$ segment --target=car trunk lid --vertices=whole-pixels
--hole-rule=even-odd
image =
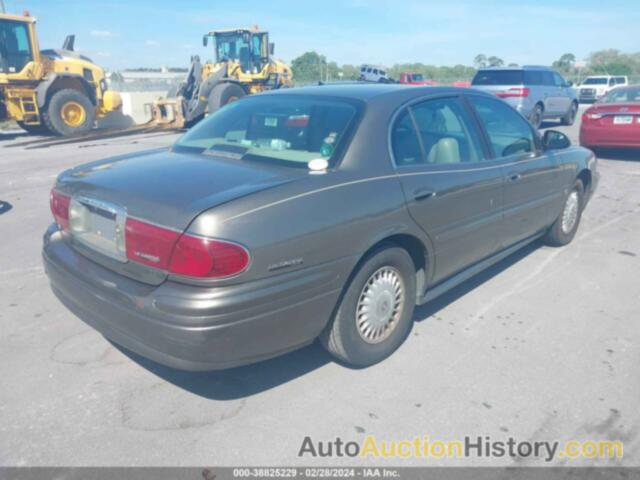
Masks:
[[[123,235],[123,215],[132,218],[180,232],[185,231],[194,218],[202,212],[237,198],[292,181],[306,174],[306,170],[266,165],[255,162],[220,158],[208,155],[172,152],[164,149],[118,157],[86,164],[64,172],[58,180],[56,189],[72,197],[71,205],[82,210],[92,226],[86,234],[73,233],[74,243],[82,253],[98,258],[103,265],[146,283],[158,283],[164,280],[166,273],[150,275],[149,268],[127,260],[122,257],[123,246],[118,244],[117,235]]]

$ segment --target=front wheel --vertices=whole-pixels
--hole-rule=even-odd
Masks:
[[[78,91],[71,89],[65,89],[57,92],[52,96],[45,111],[42,116],[46,126],[52,133],[62,136],[66,136],[83,133],[87,132],[93,128],[95,117],[95,111],[93,105],[86,95]]]
[[[560,214],[548,231],[544,238],[545,243],[551,246],[564,246],[572,241],[577,231],[580,222],[583,204],[584,192],[584,186],[581,180],[577,179],[565,199],[564,205]]]
[[[412,327],[416,295],[415,266],[407,251],[389,243],[380,247],[367,256],[354,275],[339,303],[334,317],[320,337],[321,343],[333,356],[351,366],[364,367],[378,363],[390,355],[404,342]]]
[[[539,129],[542,124],[543,118],[543,109],[541,105],[540,104],[536,104],[529,117],[529,120],[531,124],[534,128]]]
[[[227,104],[237,100],[245,96],[246,93],[242,87],[234,83],[222,83],[214,87],[209,96],[207,113],[212,114],[220,108]]]
[[[561,121],[562,125],[569,126],[573,125],[575,121],[577,115],[578,109],[578,105],[576,102],[572,102],[571,106],[566,114],[563,116]]]

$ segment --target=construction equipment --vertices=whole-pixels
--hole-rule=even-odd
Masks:
[[[176,128],[188,127],[198,122],[208,113],[212,113],[221,107],[244,96],[268,90],[292,86],[292,72],[290,67],[283,62],[272,58],[274,51],[274,44],[269,42],[268,32],[259,30],[257,26],[250,29],[240,29],[212,31],[203,36],[203,46],[207,46],[211,38],[215,52],[215,62],[202,64],[198,56],[192,57],[187,77],[174,92],[169,92],[166,97],[153,102],[153,124],[170,126]]]
[[[35,19],[25,12],[24,16],[0,14],[0,120],[14,120],[24,129],[31,133],[51,133],[62,136],[81,134],[93,128],[95,119],[120,108],[122,103],[119,93],[108,90],[104,70],[86,57],[74,51],[74,35],[67,36],[62,49],[39,50]]]

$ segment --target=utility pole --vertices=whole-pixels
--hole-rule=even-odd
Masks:
[[[5,4],[4,5],[4,0],[0,0],[0,13],[6,13]]]

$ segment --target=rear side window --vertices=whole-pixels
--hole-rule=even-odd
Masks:
[[[470,101],[476,110],[487,133],[493,150],[496,157],[507,157],[535,151],[536,147],[534,134],[528,122],[514,110],[506,104],[498,100],[476,96],[470,96]]]
[[[546,86],[555,86],[555,81],[553,73],[549,71],[543,71],[542,73],[541,71],[543,82],[542,84]]]
[[[522,85],[524,81],[524,72],[521,70],[482,70],[477,73],[472,82],[472,85]]]
[[[524,79],[525,85],[536,86],[544,85],[544,81],[542,71],[533,70],[529,70],[524,72]]]
[[[406,109],[398,119],[392,132],[392,146],[397,166],[426,165],[438,165],[472,163],[482,159],[479,140],[475,131],[469,125],[466,113],[457,98],[448,98],[427,101]]]

